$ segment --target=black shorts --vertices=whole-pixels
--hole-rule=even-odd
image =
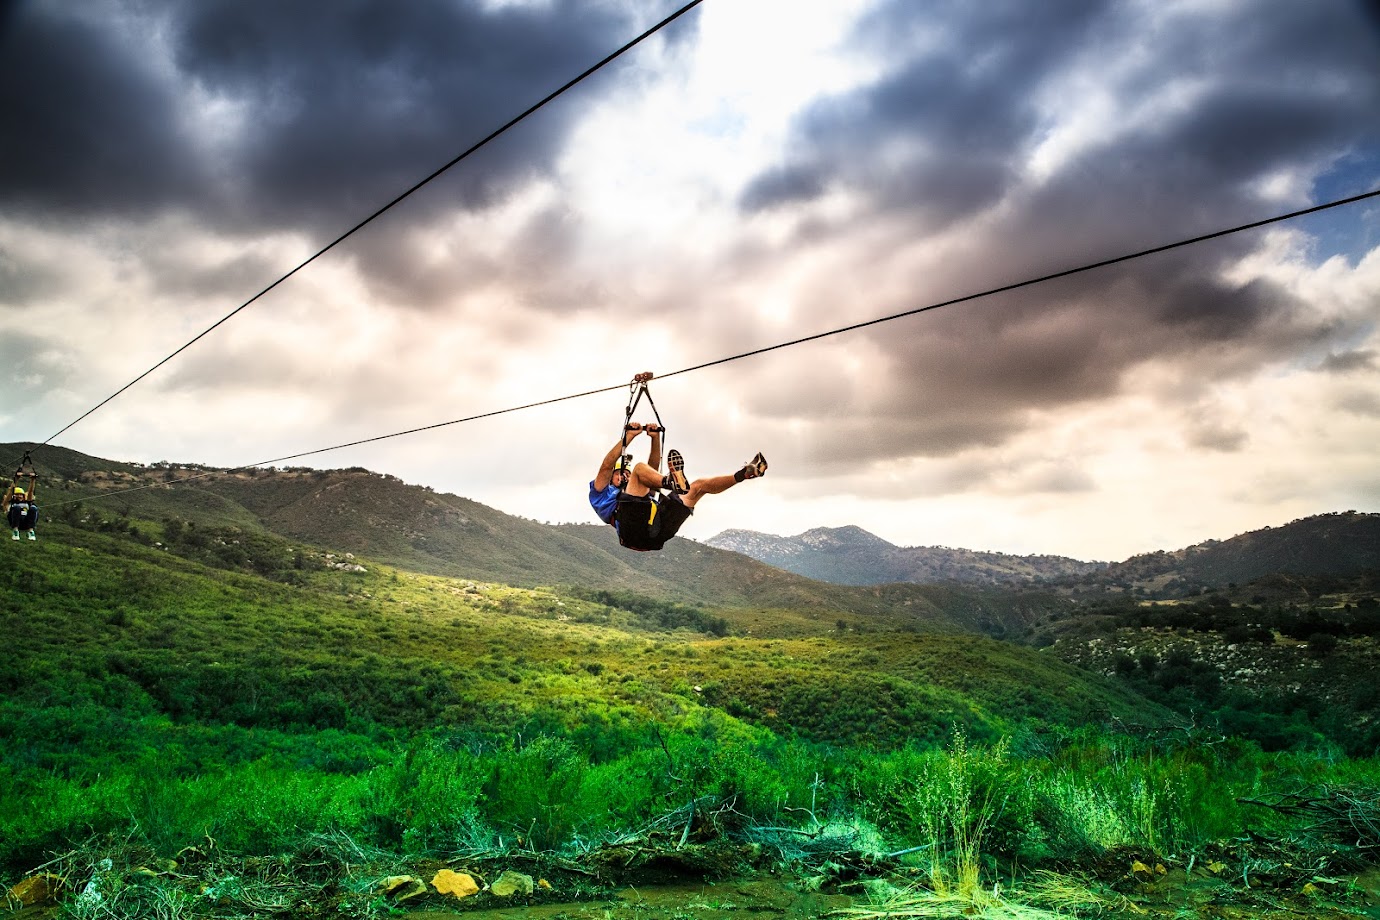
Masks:
[[[693,509],[685,505],[678,496],[671,495],[654,499],[650,496],[635,497],[624,494],[619,497],[614,519],[621,545],[638,551],[659,550],[677,533],[680,527],[693,513]]]

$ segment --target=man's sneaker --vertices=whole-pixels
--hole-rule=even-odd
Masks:
[[[28,532],[28,539],[32,541],[36,539],[36,534],[34,529],[30,529]]]
[[[20,533],[17,528],[12,530],[12,539],[16,541],[20,540]]]
[[[743,468],[744,478],[747,479],[758,478],[764,475],[768,468],[768,463],[762,453],[758,452]]]
[[[670,471],[665,480],[665,487],[669,488],[676,495],[689,493],[689,484],[684,472],[684,460],[678,450],[672,449],[668,455],[668,467]]]

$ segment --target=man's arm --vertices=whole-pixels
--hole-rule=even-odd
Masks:
[[[647,461],[648,465],[659,472],[662,458],[661,449],[661,440],[662,430],[659,426],[649,425],[643,426],[651,438],[651,444],[649,456]]]
[[[616,442],[604,458],[593,482],[596,491],[601,491],[610,485],[614,466],[626,449],[627,445],[641,432],[641,426],[637,423],[631,423],[622,440]]]

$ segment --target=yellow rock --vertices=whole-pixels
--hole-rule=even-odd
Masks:
[[[30,906],[49,903],[56,900],[64,885],[64,881],[61,877],[48,873],[44,873],[20,881],[9,889],[9,896],[24,906]]]
[[[468,874],[458,873],[448,869],[443,869],[438,871],[431,881],[431,885],[439,892],[443,894],[450,894],[460,899],[474,895],[480,890],[474,879]]]
[[[506,898],[512,897],[518,894],[529,895],[534,891],[534,882],[531,877],[513,870],[505,870],[490,886],[490,892],[497,897]]]
[[[403,901],[427,893],[428,889],[422,881],[412,876],[395,876],[382,879],[378,887],[395,901]]]

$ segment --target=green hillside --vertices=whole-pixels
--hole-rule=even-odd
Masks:
[[[820,623],[813,638],[717,637],[725,631],[741,633],[742,611],[682,605],[638,595],[527,589],[406,572],[358,557],[342,570],[309,550],[299,586],[212,568],[127,538],[50,523],[38,544],[22,544],[0,572],[3,635],[18,639],[1,670],[7,706],[105,704],[181,719],[290,730],[366,726],[408,730],[445,725],[503,733],[518,720],[553,720],[567,729],[613,708],[634,722],[654,721],[661,713],[712,706],[788,734],[893,745],[914,736],[939,737],[957,723],[989,733],[1024,721],[1081,722],[1097,712],[1144,714],[1143,702],[1038,652],[973,636],[862,630],[838,637],[835,620]],[[864,703],[877,721],[854,725],[845,709]],[[883,687],[894,708],[871,695]]]
[[[376,767],[390,746],[437,733],[495,747],[542,735],[575,739],[598,760],[644,750],[657,730],[788,738],[852,748],[895,749],[918,742],[938,744],[960,729],[976,740],[1102,721],[1160,722],[1166,712],[1048,655],[974,636],[854,631],[839,639],[716,637],[734,626],[733,613],[615,593],[606,603],[548,589],[525,589],[407,572],[358,557],[342,570],[326,556],[300,547],[299,585],[206,566],[128,536],[49,523],[38,543],[18,543],[0,572],[0,630],[10,647],[0,666],[0,772],[21,790],[47,776],[85,785],[139,763],[170,780],[281,757],[313,769],[351,773]],[[44,839],[10,824],[11,858],[35,858]],[[816,632],[836,631],[833,619]]]
[[[308,469],[223,471],[188,465],[141,466],[100,461],[72,451],[46,447],[36,452],[45,518],[90,527],[131,525],[154,538],[166,531],[169,521],[241,533],[217,533],[216,539],[247,541],[267,533],[339,554],[354,553],[412,571],[529,587],[571,585],[594,589],[635,591],[684,602],[772,612],[755,618],[757,635],[813,633],[823,622],[832,627],[839,616],[853,626],[930,631],[982,631],[997,635],[1020,628],[1065,603],[1052,594],[1014,598],[1004,591],[904,585],[859,588],[831,585],[788,573],[743,556],[687,540],[673,541],[660,553],[635,554],[619,548],[613,529],[599,525],[547,525],[508,515],[468,499],[402,483],[397,478],[360,469],[322,471]],[[17,455],[32,445],[0,445]]]

